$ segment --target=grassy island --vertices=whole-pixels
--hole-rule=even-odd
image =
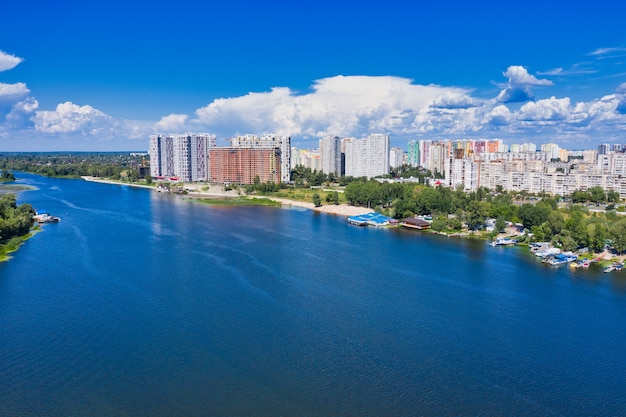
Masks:
[[[281,203],[275,201],[267,198],[258,198],[240,197],[235,198],[196,198],[192,200],[205,204],[217,206],[280,206]]]

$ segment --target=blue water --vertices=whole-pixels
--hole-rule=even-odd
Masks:
[[[483,242],[445,238],[402,230],[381,230],[349,226],[343,218],[294,208],[212,207],[143,189],[19,174],[20,182],[39,188],[19,194],[19,201],[61,217],[61,223],[44,225],[44,230],[25,243],[9,262],[0,264],[0,416],[464,416],[591,416],[626,415],[626,273],[549,267],[538,262],[523,248],[491,248]]]

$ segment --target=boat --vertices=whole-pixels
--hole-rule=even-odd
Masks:
[[[543,262],[556,266],[565,264],[573,262],[577,260],[577,256],[570,253],[561,253],[549,256],[544,258]]]
[[[509,238],[496,238],[495,240],[491,242],[491,246],[495,247],[496,246],[506,246],[515,245],[518,243],[517,240]]]
[[[47,213],[36,213],[33,217],[34,221],[38,222],[39,223],[55,223],[60,221],[60,217],[52,216]]]
[[[624,265],[623,263],[619,262],[614,262],[614,263],[604,268],[603,272],[607,273],[615,270],[616,271],[621,271]]]
[[[541,258],[544,258],[551,255],[555,255],[560,253],[561,251],[560,249],[551,247],[546,249],[535,252],[535,255]]]

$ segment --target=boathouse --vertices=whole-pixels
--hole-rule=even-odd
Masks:
[[[401,226],[411,228],[422,230],[430,228],[430,224],[428,221],[412,217],[410,217],[402,220],[400,223]]]

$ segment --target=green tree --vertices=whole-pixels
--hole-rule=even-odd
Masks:
[[[550,212],[550,208],[546,206],[540,205],[534,205],[527,203],[525,203],[518,208],[517,213],[518,216],[521,220],[525,228],[532,229],[533,226],[538,226],[544,223],[548,218]]]
[[[601,203],[606,201],[606,194],[603,188],[599,186],[589,187],[588,192],[590,197],[590,201],[596,203],[596,204]]]
[[[312,200],[315,207],[320,207],[322,204],[320,195],[316,192],[312,195]]]
[[[626,249],[626,219],[622,219],[612,224],[609,230],[609,235],[612,241],[612,245],[616,251],[618,251],[621,255]]]
[[[499,233],[503,231],[505,229],[506,225],[506,219],[503,217],[498,217],[496,220],[494,227],[494,231],[497,233]]]

